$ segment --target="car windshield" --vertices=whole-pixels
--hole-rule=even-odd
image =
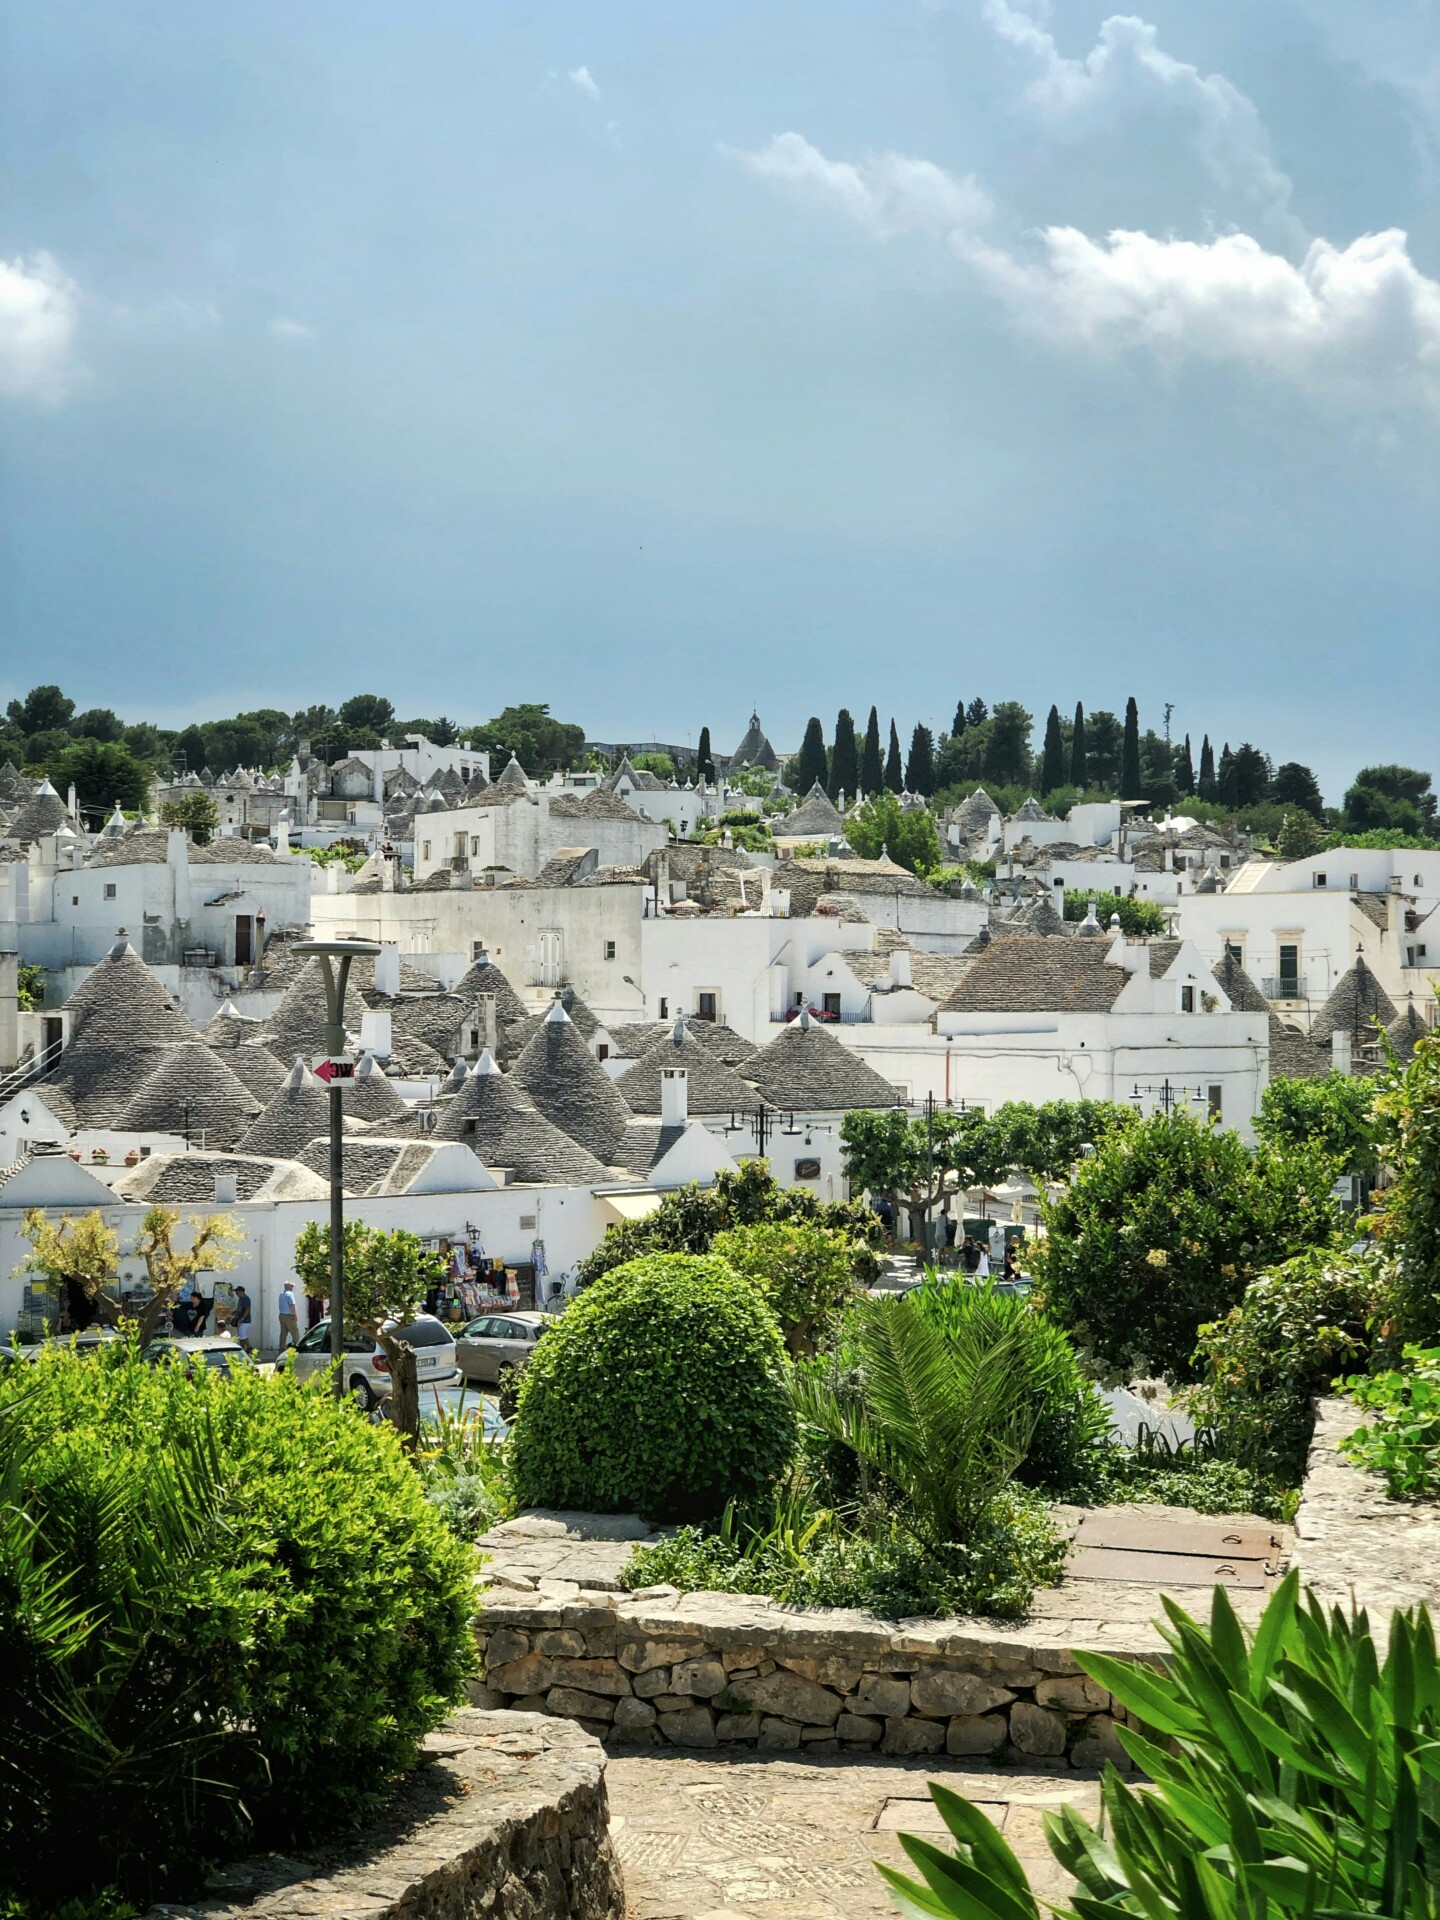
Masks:
[[[453,1343],[453,1336],[447,1327],[437,1319],[424,1315],[399,1331],[397,1338],[414,1348],[445,1345]]]

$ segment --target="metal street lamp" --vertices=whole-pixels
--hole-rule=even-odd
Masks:
[[[333,1075],[328,1078],[330,1214],[330,1340],[335,1375],[333,1388],[338,1399],[344,1394],[343,1164],[342,1080]],[[359,939],[298,942],[292,951],[298,956],[319,958],[324,979],[327,1009],[325,1048],[326,1060],[341,1061],[346,1051],[347,1036],[344,1021],[344,1005],[352,961],[358,957],[376,957],[380,951],[379,943]]]

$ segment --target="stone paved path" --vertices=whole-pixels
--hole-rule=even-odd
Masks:
[[[945,1834],[926,1786],[937,1777],[988,1811],[1026,1866],[1038,1895],[1058,1898],[1068,1885],[1044,1844],[1043,1813],[1068,1802],[1092,1819],[1098,1810],[1099,1781],[1084,1776],[986,1772],[967,1767],[898,1761],[853,1763],[843,1756],[804,1762],[781,1756],[689,1754],[669,1748],[610,1754],[607,1773],[614,1837],[625,1872],[628,1920],[868,1920],[897,1913],[873,1863],[907,1864],[898,1839],[901,1830],[941,1837]]]

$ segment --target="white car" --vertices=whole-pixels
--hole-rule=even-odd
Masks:
[[[422,1314],[398,1331],[398,1337],[414,1349],[419,1387],[447,1388],[462,1382],[455,1340],[447,1326],[434,1316]],[[346,1387],[365,1411],[371,1410],[391,1392],[390,1364],[382,1348],[366,1335],[348,1335],[345,1344],[344,1374]],[[282,1357],[276,1366],[295,1372],[301,1379],[325,1372],[331,1364],[330,1323],[324,1319],[302,1336],[296,1348]]]

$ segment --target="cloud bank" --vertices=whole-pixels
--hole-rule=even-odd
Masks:
[[[71,355],[78,324],[80,290],[48,253],[39,253],[26,259],[0,260],[0,395],[52,403],[63,398],[73,379]]]

